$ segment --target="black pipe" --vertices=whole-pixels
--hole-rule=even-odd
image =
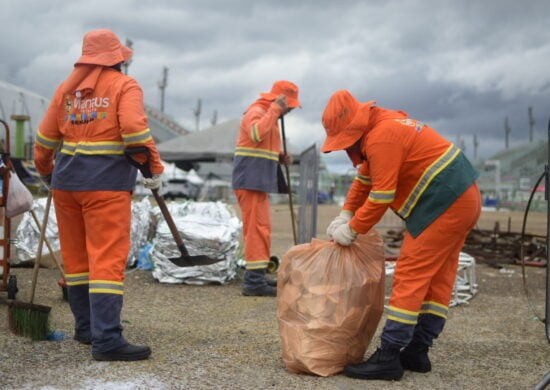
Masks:
[[[548,341],[550,342],[550,263],[548,254],[550,250],[550,188],[549,169],[550,161],[545,165],[546,180],[545,181],[545,195],[547,202],[547,235],[546,244],[547,248],[546,281],[546,299],[545,322],[546,336]],[[550,121],[549,119],[548,128],[548,140],[547,144],[548,150],[548,158],[550,159]]]

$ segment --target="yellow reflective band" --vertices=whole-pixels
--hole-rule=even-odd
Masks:
[[[101,293],[110,294],[123,295],[123,291],[119,290],[108,289],[104,288],[91,288],[90,286],[89,291],[89,293]]]
[[[86,272],[85,273],[69,274],[65,274],[65,277],[67,285],[69,286],[84,285],[89,283],[89,274],[90,273]]]
[[[66,279],[67,278],[80,277],[85,276],[89,276],[89,272],[82,272],[84,273],[67,274],[65,274]]]
[[[129,134],[123,134],[122,136],[125,144],[128,145],[139,143],[144,143],[152,139],[151,133],[149,128],[147,128],[141,131]]]
[[[89,290],[90,293],[102,293],[115,294],[122,295],[123,293],[124,286],[123,282],[104,280],[94,280],[90,281],[90,285]]]
[[[385,191],[371,191],[369,194],[368,200],[374,203],[378,203],[385,204],[392,203],[395,197],[395,190],[389,190]]]
[[[279,162],[279,153],[277,152],[265,149],[259,149],[247,147],[237,147],[235,152],[235,156],[239,156],[254,157],[267,159]]]
[[[67,287],[68,286],[73,286],[89,284],[89,281],[87,280],[76,281],[72,281],[66,280]]]
[[[387,312],[388,310],[388,319],[398,322],[406,324],[416,324],[418,319],[418,315],[419,313],[391,306],[389,306]]]
[[[372,185],[371,177],[369,176],[357,175],[355,178],[355,179],[363,184],[368,185]]]
[[[448,306],[432,301],[428,301],[430,302],[423,302],[420,312],[424,314],[427,313],[441,317],[446,319],[447,318],[448,310]]]
[[[50,149],[56,149],[59,144],[62,141],[59,139],[55,139],[44,136],[38,129],[35,140],[37,144],[38,144],[45,148]]]
[[[390,315],[389,314],[387,318],[396,322],[397,322],[409,325],[413,325],[417,324],[417,320],[411,320],[405,319],[398,317]]]
[[[102,155],[106,154],[123,155],[125,147],[123,142],[117,141],[100,141],[96,142],[80,142],[76,143],[72,142],[64,142],[61,152],[62,153],[70,155],[80,154],[93,155]]]
[[[256,124],[253,124],[251,128],[250,135],[250,136],[253,141],[254,142],[258,143],[261,142],[261,138],[260,138],[258,129]]]
[[[262,269],[267,267],[269,262],[269,260],[246,260],[245,263],[245,268],[249,270],[258,269]]]
[[[423,174],[413,188],[405,201],[401,207],[397,212],[402,218],[407,218],[410,214],[423,193],[436,176],[452,162],[460,153],[460,149],[453,144],[451,144],[447,150],[425,170]]]

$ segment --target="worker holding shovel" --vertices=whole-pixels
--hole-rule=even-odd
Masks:
[[[75,340],[92,346],[93,359],[129,361],[147,359],[151,353],[150,347],[132,345],[123,338],[120,315],[123,304],[124,276],[130,245],[131,217],[131,200],[138,170],[130,164],[125,155],[125,148],[146,147],[149,151],[152,177],[144,180],[145,188],[156,189],[160,187],[163,168],[150,131],[144,110],[142,89],[136,81],[121,72],[121,66],[131,58],[132,50],[122,44],[112,30],[102,29],[88,32],[83,39],[82,54],[68,78],[58,87],[37,132],[34,152],[36,168],[45,183],[51,187],[58,224],[61,251],[64,262],[70,307],[75,319]]]
[[[266,279],[266,273],[270,257],[271,235],[271,225],[269,193],[287,193],[288,189],[279,164],[291,165],[291,156],[285,152],[282,146],[278,120],[293,109],[301,106],[298,97],[298,87],[290,81],[281,80],[274,83],[270,92],[260,93],[261,97],[251,104],[245,112],[242,120],[235,150],[232,180],[232,185],[241,210],[243,225],[245,268],[242,294],[246,296],[276,296],[276,282]]]
[[[427,352],[444,327],[458,268],[459,253],[470,230],[475,226],[481,210],[480,192],[475,182],[478,174],[461,150],[441,136],[429,126],[411,118],[406,113],[376,106],[374,101],[360,103],[345,89],[332,94],[325,109],[322,120],[327,136],[321,151],[328,152],[344,149],[355,166],[359,166],[357,176],[351,186],[341,212],[328,227],[327,233],[337,244],[350,246],[359,234],[367,233],[382,217],[389,207],[404,220],[407,228],[396,266],[385,326],[381,335],[381,345],[366,362],[348,364],[344,370],[344,375],[364,379],[400,380],[404,369],[419,372],[429,372],[432,366]]]

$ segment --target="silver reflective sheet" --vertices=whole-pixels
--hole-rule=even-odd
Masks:
[[[46,202],[46,197],[35,199],[33,203],[33,211],[37,221],[34,219],[31,211],[24,213],[15,233],[14,242],[16,256],[10,259],[10,264],[16,265],[36,258],[38,247],[38,243],[40,235],[40,227],[43,221]],[[45,235],[47,240],[55,254],[60,258],[59,252],[60,248],[57,224],[53,201],[52,200],[49,212]],[[48,247],[45,243],[42,248],[42,257],[44,258],[50,254]]]
[[[46,198],[35,199],[33,206],[33,210],[38,223],[34,219],[30,211],[23,214],[21,221],[17,227],[14,239],[14,245],[16,249],[16,256],[9,261],[13,265],[19,264],[36,258],[40,233],[40,226],[43,220],[46,202]],[[154,236],[153,225],[150,217],[152,214],[152,206],[149,199],[145,198],[141,200],[132,202],[131,239],[131,248],[128,257],[128,261],[127,265],[130,267],[134,265],[143,248],[147,243],[150,237]],[[60,246],[57,222],[53,200],[50,207],[46,229],[46,238],[55,254],[61,262]],[[43,245],[42,252],[43,258],[50,254],[47,245]]]
[[[239,240],[242,224],[231,206],[221,202],[194,202],[189,201],[181,203],[169,203],[167,206],[186,248],[190,255],[204,255],[221,260],[217,263],[203,266],[181,267],[174,265],[169,258],[182,256],[167,224],[164,219],[158,206],[155,211],[158,222],[155,239],[153,241],[154,247],[151,252],[151,256],[154,266],[152,273],[154,278],[163,283],[181,283],[199,285],[210,283],[219,283],[223,284],[235,278],[237,271]]]

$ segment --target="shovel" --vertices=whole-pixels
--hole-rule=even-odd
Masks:
[[[175,240],[181,255],[180,257],[170,258],[169,259],[172,263],[180,267],[200,266],[213,264],[222,260],[211,258],[205,255],[199,255],[191,256],[186,248],[163,198],[156,189],[151,190],[160,209],[169,227],[173,237]],[[131,164],[140,170],[141,174],[146,178],[151,178],[152,176],[149,165],[150,152],[148,148],[145,147],[127,148],[125,152]],[[144,155],[147,159],[142,163],[138,161],[133,157],[135,155]]]

